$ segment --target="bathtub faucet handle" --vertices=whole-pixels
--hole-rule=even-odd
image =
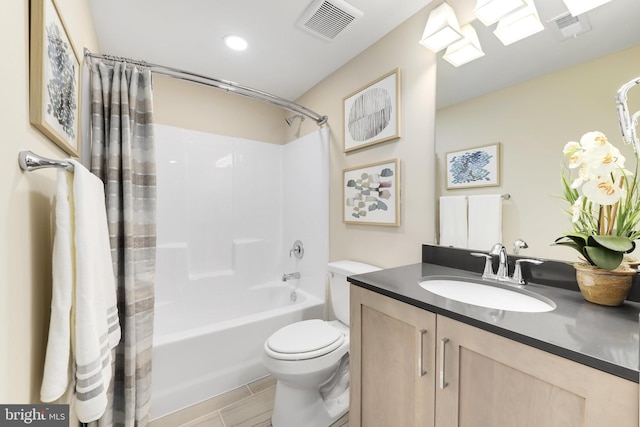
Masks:
[[[292,248],[289,252],[289,257],[291,257],[293,253],[296,259],[301,259],[304,255],[304,249],[303,244],[300,240],[296,240]]]

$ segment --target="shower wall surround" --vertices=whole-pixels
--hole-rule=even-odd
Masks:
[[[158,214],[157,244],[158,250],[156,297],[157,303],[171,300],[185,290],[183,285],[191,280],[208,279],[206,283],[232,283],[236,286],[252,286],[277,280],[285,273],[300,271],[302,278],[295,285],[324,300],[324,279],[328,257],[328,189],[329,185],[328,144],[328,131],[323,129],[285,145],[279,145],[156,124]],[[302,261],[288,256],[290,247],[295,240],[303,240],[306,252]]]

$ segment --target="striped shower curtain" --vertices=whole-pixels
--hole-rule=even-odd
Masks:
[[[123,339],[115,350],[114,374],[109,393],[109,404],[103,417],[92,426],[146,426],[150,416],[151,376],[156,230],[156,200],[155,147],[153,131],[151,71],[119,62],[93,60],[91,64],[91,117],[92,126],[91,171],[104,181],[112,260],[117,284],[118,306]]]

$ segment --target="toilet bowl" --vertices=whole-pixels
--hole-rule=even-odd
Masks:
[[[366,264],[353,261],[338,261],[328,265],[332,307],[337,319],[329,321],[314,319],[293,323],[278,330],[265,341],[262,361],[264,366],[277,380],[275,401],[272,417],[272,427],[328,427],[348,411],[349,400],[349,284],[346,279],[348,275],[359,274],[379,270],[379,268]]]

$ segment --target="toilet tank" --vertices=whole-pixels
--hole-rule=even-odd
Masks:
[[[332,262],[328,264],[329,279],[332,309],[337,319],[346,325],[349,325],[349,304],[350,300],[349,295],[349,284],[347,277],[353,275],[366,273],[381,270],[381,268],[360,262],[348,260],[342,260],[340,261]]]

